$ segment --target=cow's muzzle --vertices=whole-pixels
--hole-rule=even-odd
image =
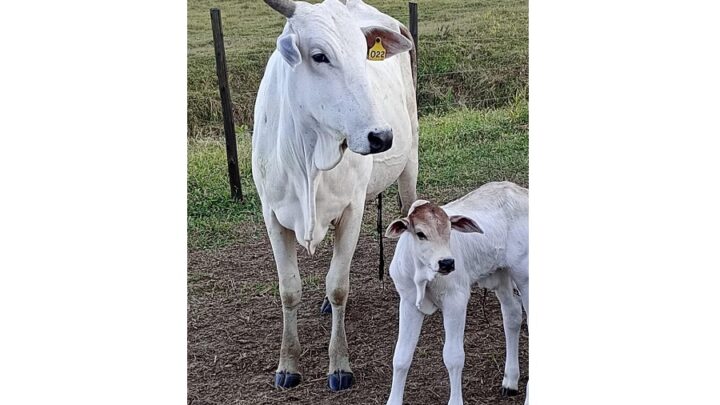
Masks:
[[[373,131],[368,134],[368,139],[370,147],[370,154],[374,154],[383,152],[388,150],[392,147],[393,139],[393,134],[392,129],[381,130]]]

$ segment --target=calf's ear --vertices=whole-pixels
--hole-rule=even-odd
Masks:
[[[394,221],[389,225],[386,231],[385,236],[388,238],[399,238],[402,233],[408,229],[409,222],[406,218],[402,218]]]
[[[465,216],[459,215],[450,215],[451,228],[460,232],[467,233],[478,233],[483,234],[484,232],[474,220]]]
[[[279,52],[282,56],[285,61],[294,69],[302,60],[302,58],[298,47],[297,46],[297,35],[290,33],[278,37],[277,42],[277,48]]]
[[[409,51],[413,46],[413,42],[402,35],[384,27],[378,26],[361,27],[366,39],[368,51],[374,45],[377,38],[380,38],[383,47],[386,51],[385,57],[386,59],[403,52]]]

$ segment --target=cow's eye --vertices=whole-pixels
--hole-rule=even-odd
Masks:
[[[320,53],[312,55],[312,59],[317,63],[329,63],[329,59],[327,58],[325,54]]]
[[[416,234],[420,240],[427,240],[427,239],[426,235],[422,232],[417,232]]]

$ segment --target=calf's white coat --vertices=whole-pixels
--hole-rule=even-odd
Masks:
[[[517,391],[519,378],[518,345],[522,316],[522,306],[529,315],[528,254],[528,193],[526,189],[509,182],[494,182],[486,184],[458,200],[441,207],[448,216],[434,224],[440,230],[431,236],[431,227],[424,218],[414,218],[414,212],[429,202],[420,200],[414,203],[407,218],[394,221],[388,228],[386,236],[399,238],[389,271],[400,297],[399,320],[399,334],[393,358],[393,380],[388,404],[401,405],[407,374],[420,333],[423,317],[441,309],[446,334],[442,357],[449,373],[451,392],[448,404],[462,404],[462,370],[464,363],[463,340],[467,305],[473,284],[494,290],[501,304],[506,341],[506,356],[505,373],[502,385],[504,391]],[[462,232],[452,231],[443,238],[443,226],[448,228],[468,219],[482,230],[482,234],[468,230],[467,223]],[[438,259],[454,258],[455,270],[445,275],[438,273]],[[519,289],[522,304],[515,298],[513,288]],[[422,230],[422,239],[415,233]]]

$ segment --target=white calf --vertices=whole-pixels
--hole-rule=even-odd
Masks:
[[[523,306],[528,315],[528,190],[510,182],[496,182],[486,184],[460,199],[441,207],[423,200],[418,200],[411,206],[408,216],[391,223],[386,232],[387,237],[399,239],[390,268],[390,273],[400,297],[399,322],[399,334],[393,360],[393,380],[388,404],[402,404],[405,381],[421,329],[423,316],[432,314],[439,308],[443,314],[445,337],[443,359],[449,373],[451,390],[449,404],[462,404],[462,370],[464,363],[463,341],[467,305],[472,284],[494,290],[500,301],[506,340],[506,359],[502,395],[517,395],[519,377],[518,346]],[[522,305],[513,295],[513,288],[520,290]]]

